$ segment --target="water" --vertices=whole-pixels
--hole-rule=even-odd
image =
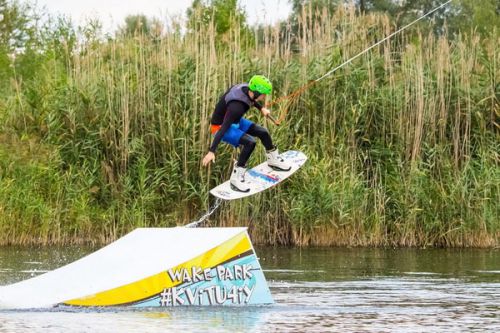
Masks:
[[[132,310],[124,308],[82,310],[73,308],[35,311],[0,311],[0,332],[157,332],[180,331],[209,332],[470,332],[500,332],[500,250],[338,249],[318,249],[256,248],[276,303],[272,306],[245,308],[191,308]],[[87,248],[62,249],[58,248],[31,249],[0,248],[0,285],[12,283],[44,272],[68,263],[94,250]]]

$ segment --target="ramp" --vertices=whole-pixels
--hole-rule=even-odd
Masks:
[[[145,307],[168,307],[198,305],[232,305],[236,306],[270,304],[274,302],[249,237],[246,228],[178,228],[140,228],[105,247],[81,259],[58,269],[30,279],[10,285],[0,287],[0,308],[8,309],[41,308],[61,306],[122,306]]]

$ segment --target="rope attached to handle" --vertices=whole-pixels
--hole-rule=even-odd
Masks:
[[[345,66],[369,51],[379,45],[423,19],[428,16],[452,2],[452,0],[448,0],[448,1],[438,6],[424,15],[418,18],[396,31],[377,42],[368,48],[357,54],[338,66],[329,71],[322,76],[314,80],[309,81],[308,83],[302,86],[290,94],[279,98],[266,105],[266,107],[270,107],[274,105],[283,101],[290,100],[289,105],[285,109],[278,121],[273,120],[273,118],[269,118],[277,125],[283,122],[288,113],[288,107],[306,90],[318,82],[329,76],[341,68]]]

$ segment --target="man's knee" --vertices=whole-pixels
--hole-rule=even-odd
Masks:
[[[254,138],[250,136],[249,137],[247,140],[247,143],[248,147],[253,149],[253,147],[254,149],[256,145],[256,141],[255,138]]]
[[[270,133],[269,132],[266,128],[259,126],[256,125],[252,134],[259,138],[259,139],[264,140],[270,137]]]
[[[266,128],[262,128],[262,137],[270,137],[270,133],[269,132]]]
[[[240,144],[246,147],[251,148],[255,147],[256,143],[256,142],[255,138],[247,134],[240,139]]]

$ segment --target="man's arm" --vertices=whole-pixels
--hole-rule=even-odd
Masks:
[[[237,123],[243,116],[246,110],[242,102],[236,101],[232,101],[227,105],[227,109],[225,117],[220,129],[218,130],[210,147],[209,152],[215,153],[216,149],[222,138],[226,132],[233,123]]]
[[[254,106],[259,110],[264,117],[266,117],[270,116],[271,111],[259,103],[258,102],[254,102]]]

